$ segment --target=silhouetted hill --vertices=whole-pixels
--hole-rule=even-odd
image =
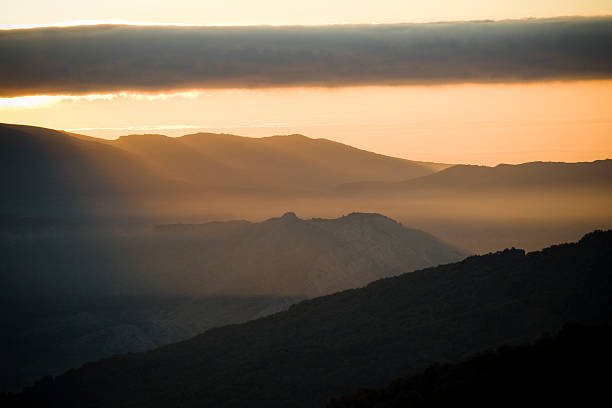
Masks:
[[[183,187],[179,182],[166,179],[155,172],[134,155],[91,138],[77,136],[69,133],[31,126],[0,124],[0,184],[4,197],[0,207],[0,211],[30,215],[41,213],[46,215],[58,213],[79,215],[83,213],[94,213],[97,206],[92,204],[94,199],[98,201],[97,210],[102,211],[101,202],[110,201],[116,206],[130,206],[130,201],[125,195],[146,194],[162,189],[168,192],[174,192]]]
[[[125,136],[112,141],[32,126],[0,124],[0,162],[2,173],[2,188],[15,200],[27,203],[26,199],[73,198],[77,195],[109,195],[116,200],[119,194],[167,193],[176,192],[202,194],[201,188],[232,190],[257,190],[260,194],[268,190],[280,189],[297,191],[332,186],[345,182],[367,180],[403,180],[430,174],[450,165],[410,161],[376,154],[324,139],[311,139],[301,135],[277,136],[259,139],[222,134],[196,134],[175,138],[158,135],[139,135]]]
[[[310,407],[324,404],[331,398],[361,387],[382,387],[395,378],[423,369],[435,361],[456,361],[482,349],[532,341],[545,332],[555,332],[566,322],[610,324],[612,315],[611,293],[612,231],[597,231],[587,235],[577,243],[555,246],[533,253],[512,249],[488,255],[471,257],[463,261],[377,281],[361,289],[351,290],[302,302],[281,313],[243,324],[214,329],[192,339],[145,353],[134,353],[87,364],[53,379],[45,379],[19,397],[35,406],[160,407],[174,406],[259,407]]]
[[[138,135],[124,136],[108,143],[137,154],[166,173],[190,183],[217,188],[253,189],[285,189],[294,190],[317,189],[334,186],[351,181],[399,181],[431,174],[450,165],[410,161],[376,154],[324,139],[313,139],[300,135],[276,136],[261,138],[254,138],[223,134],[198,133],[175,138],[158,135]]]
[[[395,183],[390,182],[384,183],[364,182],[352,183],[342,186],[342,190],[346,191],[381,192],[402,192],[424,190],[468,190],[472,192],[477,192],[482,189],[489,190],[506,190],[541,188],[545,189],[587,187],[612,188],[612,160],[608,159],[591,162],[565,163],[553,162],[534,162],[515,165],[501,164],[494,167],[467,165],[456,165],[442,170],[434,174],[422,177]]]
[[[141,193],[144,187],[150,187],[153,182],[163,183],[162,179],[134,155],[108,145],[100,140],[49,129],[30,126],[0,124],[1,163],[3,172],[3,182],[27,196],[41,193],[50,194],[58,194],[65,190],[87,194],[125,193],[131,189]]]
[[[459,406],[480,407],[557,406],[602,406],[612,403],[608,388],[608,376],[599,370],[612,364],[612,330],[611,326],[593,327],[574,325],[566,325],[557,336],[540,338],[534,345],[508,346],[476,355],[456,364],[443,364],[433,365],[423,372],[396,380],[384,389],[376,390],[363,389],[346,396],[334,399],[328,404],[328,408],[349,408],[436,407]]]
[[[326,195],[331,187],[347,182],[362,181],[398,181],[431,174],[450,165],[411,161],[376,154],[324,139],[312,139],[299,135],[253,138],[222,134],[196,134],[175,138],[158,135],[126,135],[116,140],[107,140],[32,126],[0,124],[0,188],[7,198],[0,203],[0,213],[23,216],[46,216],[74,218],[85,215],[112,218],[152,218],[168,220],[201,219],[218,219],[219,208],[233,207],[238,194],[256,203],[249,206],[265,214],[259,218],[269,217],[279,210],[265,211],[266,205],[260,200],[288,200],[306,195]],[[234,213],[233,217],[245,215]]]
[[[382,215],[354,213],[337,219],[302,220],[290,212],[283,216],[258,223],[243,221],[217,222],[194,225],[171,225],[154,228],[108,230],[83,227],[71,229],[54,228],[35,231],[28,227],[0,230],[0,253],[5,272],[0,278],[3,293],[18,293],[27,296],[35,294],[120,294],[272,295],[316,296],[365,285],[371,281],[399,273],[459,260],[465,257],[466,253],[440,241],[427,233],[406,227]]]

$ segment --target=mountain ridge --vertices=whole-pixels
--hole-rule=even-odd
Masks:
[[[164,208],[170,193],[178,205],[220,196],[242,194],[257,199],[275,197],[283,194],[292,197],[324,193],[329,188],[342,182],[362,180],[397,180],[429,174],[435,171],[438,164],[416,162],[372,153],[335,142],[298,136],[277,136],[266,138],[252,138],[223,134],[195,134],[174,138],[161,135],[127,136],[114,140],[99,139],[67,132],[26,125],[0,124],[0,186],[10,199],[2,202],[5,213],[21,213],[26,216],[41,213],[52,208],[54,212],[60,212],[63,205],[73,203],[67,214],[128,212],[131,207],[140,207],[139,213],[144,213],[150,202],[154,202],[153,208]],[[55,204],[42,206],[40,202],[54,200]]]
[[[1,250],[7,272],[1,279],[6,290],[27,293],[28,282],[45,282],[48,293],[90,293],[95,294],[132,293],[209,295],[272,295],[315,296],[365,284],[400,269],[411,270],[459,260],[469,254],[423,231],[405,227],[394,220],[379,214],[354,213],[334,219],[300,219],[291,211],[282,216],[258,222],[242,220],[209,222],[201,224],[170,224],[147,228],[100,229],[83,227],[61,229],[61,223],[36,229],[36,225],[8,225],[6,230],[0,229]],[[70,256],[61,251],[62,244],[70,247],[80,255]],[[44,266],[34,263],[36,253],[46,259]],[[86,280],[79,272],[79,267],[89,271]],[[61,276],[60,280],[53,280],[51,276]],[[76,262],[76,267],[66,268]]]
[[[399,182],[358,182],[345,184],[339,187],[344,191],[356,191],[369,189],[380,192],[387,190],[391,192],[398,192],[402,190],[427,189],[436,189],[443,188],[447,189],[486,188],[496,188],[529,187],[527,188],[544,187],[549,188],[575,186],[612,186],[612,159],[602,159],[589,162],[555,162],[539,161],[516,164],[499,164],[495,166],[471,165],[458,164],[441,170],[437,173]]]
[[[216,246],[217,256],[227,255],[232,258],[233,271],[254,269],[267,272],[265,281],[283,282],[277,274],[284,268],[276,265],[285,265],[290,275],[295,275],[297,271],[291,271],[291,264],[299,265],[299,275],[304,281],[301,287],[311,288],[298,294],[309,296],[332,292],[350,287],[357,287],[400,268],[415,270],[426,265],[432,265],[449,262],[462,258],[468,253],[455,248],[420,230],[408,228],[386,216],[378,214],[352,213],[338,218],[326,219],[321,218],[299,219],[294,212],[287,212],[283,215],[258,222],[238,221],[218,222],[199,224],[178,224],[156,227],[161,231],[167,231],[172,235],[163,235],[167,238],[179,234],[196,239],[207,237],[223,242],[228,238],[231,243],[231,251],[220,250],[226,246]],[[264,284],[262,278],[255,274],[248,279],[255,279],[248,287],[252,291]],[[277,293],[283,285],[276,289],[261,294]],[[287,290],[296,286],[288,282]],[[295,289],[291,289],[288,293],[296,295]],[[247,279],[247,275],[243,273],[241,280]],[[211,269],[225,269],[218,266]]]
[[[398,180],[421,176],[451,166],[446,164],[414,161],[387,156],[356,148],[342,143],[320,138],[311,138],[300,134],[278,135],[256,138],[227,134],[195,133],[177,137],[163,137],[156,135],[129,135],[105,143],[123,148],[134,153],[147,154],[157,162],[165,162],[167,166],[180,167],[181,163],[172,160],[168,155],[156,150],[150,143],[163,143],[164,149],[170,150],[189,149],[191,153],[196,154],[220,166],[225,171],[229,173],[233,172],[254,182],[259,179],[266,178],[272,183],[295,183],[313,187],[333,186],[345,180]],[[291,178],[279,178],[278,167],[288,172]],[[297,171],[298,165],[303,166],[305,170]],[[297,168],[292,173],[291,167]]]

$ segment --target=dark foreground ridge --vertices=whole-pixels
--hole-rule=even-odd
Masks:
[[[555,333],[567,322],[602,325],[612,322],[612,275],[612,231],[596,231],[585,236],[577,243],[558,245],[533,253],[512,249],[374,282],[366,287],[302,302],[281,313],[243,324],[214,329],[191,339],[144,353],[127,354],[88,364],[57,377],[44,379],[20,395],[11,397],[14,404],[51,407],[207,407],[302,407],[323,406],[333,397],[364,387],[382,387],[394,379],[422,370],[434,362],[457,361],[473,353],[503,345],[531,342],[546,332]]]
[[[566,325],[559,334],[553,337],[545,336],[533,345],[502,347],[496,350],[478,354],[456,364],[434,364],[423,372],[397,380],[382,390],[360,390],[350,395],[335,399],[328,404],[328,408],[354,408],[437,407],[460,406],[480,407],[501,406],[507,407],[528,406],[586,406],[609,405],[612,401],[609,391],[608,376],[602,374],[594,367],[608,367],[612,361],[612,326],[594,327],[578,325]]]

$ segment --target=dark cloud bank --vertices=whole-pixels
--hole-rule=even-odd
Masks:
[[[0,96],[11,96],[42,93],[80,93],[125,90],[153,91],[207,87],[335,86],[343,85],[521,81],[565,79],[612,78],[612,17],[494,22],[476,22],[417,24],[326,26],[316,27],[170,27],[100,26],[0,31]]]

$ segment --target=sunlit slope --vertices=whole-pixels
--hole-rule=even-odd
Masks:
[[[171,191],[182,187],[181,183],[167,180],[151,169],[147,164],[131,153],[107,145],[92,138],[80,137],[64,132],[37,127],[0,124],[0,177],[4,198],[2,202],[2,210],[7,213],[33,214],[44,213],[78,214],[95,212],[97,205],[93,202],[112,201],[114,206],[129,206],[129,197],[138,194],[147,194],[161,190]]]
[[[232,196],[245,195],[252,199],[326,194],[338,184],[361,181],[399,181],[431,174],[449,165],[415,162],[376,154],[324,139],[312,139],[298,135],[269,137],[260,139],[221,134],[196,134],[175,138],[158,135],[125,136],[113,141],[32,126],[0,124],[0,158],[1,186],[6,197],[0,209],[4,214],[73,216],[87,214],[102,216],[156,216],[166,221],[190,219],[214,219],[218,209],[209,209],[207,203],[215,203],[223,207],[234,204]],[[252,217],[253,213],[246,212],[236,217]],[[269,217],[279,212],[274,209],[264,216]],[[254,205],[257,209],[265,208],[261,202]]]
[[[199,133],[176,138],[159,135],[138,135],[124,136],[108,143],[137,154],[164,171],[191,183],[219,188],[270,189],[310,190],[355,181],[399,181],[424,176],[448,167],[444,164],[409,161],[377,154],[325,139],[313,139],[300,135],[276,136],[261,138],[253,138],[224,134]]]

